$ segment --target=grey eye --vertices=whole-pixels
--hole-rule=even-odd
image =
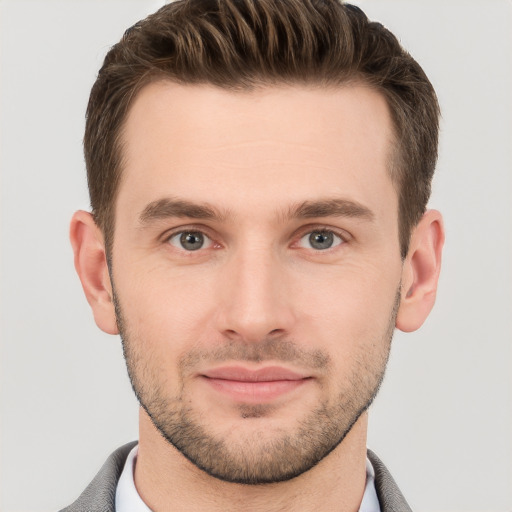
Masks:
[[[187,251],[194,251],[208,247],[213,243],[207,236],[200,232],[196,231],[183,231],[174,235],[169,239],[169,243],[175,247],[179,249],[183,249]]]
[[[303,236],[300,240],[299,244],[301,247],[310,248],[317,250],[326,250],[341,244],[343,241],[340,237],[331,231],[323,230],[317,230],[309,233]]]

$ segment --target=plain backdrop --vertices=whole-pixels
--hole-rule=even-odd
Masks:
[[[1,257],[0,292],[1,335],[0,510],[4,512],[40,512],[60,509],[78,496],[113,449],[137,437],[137,406],[126,374],[118,337],[106,336],[96,328],[74,271],[67,235],[69,219],[74,209],[89,208],[81,144],[88,93],[107,49],[121,37],[123,30],[164,3],[156,0],[0,0]],[[445,213],[447,240],[437,305],[423,328],[416,333],[396,336],[385,384],[370,414],[369,446],[384,460],[416,512],[503,512],[512,510],[512,179],[512,3],[508,1],[364,0],[357,2],[370,17],[386,24],[421,64],[437,89],[443,112],[440,157],[431,205]]]

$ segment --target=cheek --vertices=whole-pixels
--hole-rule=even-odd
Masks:
[[[302,296],[304,314],[308,317],[310,335],[320,335],[329,346],[330,352],[347,361],[352,353],[373,347],[382,342],[389,333],[400,279],[400,273],[398,265],[388,267],[387,273],[382,267],[365,265],[358,267],[344,267],[342,271],[332,273],[328,279],[324,279],[320,288],[312,282],[301,288],[305,291]]]
[[[205,320],[208,315],[208,295],[205,291],[204,281],[185,278],[175,273],[171,275],[155,267],[146,266],[139,271],[132,265],[129,272],[124,272],[119,268],[115,278],[116,290],[122,310],[124,323],[129,337],[137,342],[143,351],[149,351],[161,359],[163,366],[172,367],[183,353],[204,337]]]

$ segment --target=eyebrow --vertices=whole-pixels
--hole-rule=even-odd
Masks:
[[[200,204],[191,202],[186,200],[171,198],[162,198],[148,204],[140,214],[139,220],[142,225],[148,224],[152,221],[176,217],[198,219],[223,220],[227,217],[227,212],[221,212],[212,206],[207,204]]]
[[[306,219],[320,217],[342,217],[359,218],[370,221],[373,221],[375,217],[374,213],[367,207],[355,201],[339,198],[311,201],[306,201],[291,207],[288,212],[287,217],[292,218]]]
[[[170,198],[162,198],[148,204],[140,214],[139,219],[141,225],[146,225],[153,221],[176,217],[183,218],[224,221],[230,216],[228,211],[221,211],[206,203],[201,204],[182,199]],[[305,219],[323,217],[342,217],[359,218],[371,221],[374,220],[374,214],[369,208],[355,201],[338,198],[320,200],[306,201],[291,206],[282,219]]]

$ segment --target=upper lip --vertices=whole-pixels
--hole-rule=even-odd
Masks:
[[[256,369],[250,369],[239,366],[226,366],[207,370],[201,374],[207,378],[246,382],[265,382],[289,380],[301,380],[308,377],[288,369],[277,366],[272,366]]]

